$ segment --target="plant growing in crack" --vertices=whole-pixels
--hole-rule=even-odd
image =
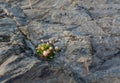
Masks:
[[[37,46],[36,50],[37,56],[38,54],[41,58],[50,59],[54,58],[55,53],[59,51],[59,49],[56,45],[55,47],[51,41],[47,42],[44,42],[44,40],[40,40],[43,42]]]

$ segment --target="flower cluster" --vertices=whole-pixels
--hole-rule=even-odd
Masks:
[[[50,43],[52,42],[47,42],[46,44],[45,42],[43,43],[38,45],[38,47],[36,49],[37,54],[41,57],[44,58],[48,59],[52,59],[57,51],[59,50],[57,46],[55,46],[52,44]]]

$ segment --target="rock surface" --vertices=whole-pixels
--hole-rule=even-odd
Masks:
[[[0,83],[119,83],[120,81],[120,5],[120,0],[1,0],[0,3]],[[55,58],[50,61],[45,61],[41,59],[36,55],[35,48],[39,44],[41,39],[54,41],[55,46],[59,47],[61,51],[55,55]]]

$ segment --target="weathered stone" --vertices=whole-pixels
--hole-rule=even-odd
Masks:
[[[17,28],[15,23],[12,19],[8,18],[3,18],[1,19],[0,20],[0,35],[2,36],[12,36],[13,34],[17,32]],[[9,38],[10,37],[8,37],[8,38]],[[3,39],[4,39],[4,38],[3,37]]]
[[[15,7],[7,8],[7,10],[9,13],[9,15],[12,15],[16,17],[20,17],[24,18],[25,16],[25,15],[22,10],[19,6],[13,6]]]
[[[54,67],[53,65],[46,62],[42,63],[43,64],[38,63],[41,65],[35,65],[30,71],[25,74],[23,75],[25,76],[21,76],[17,77],[20,79],[14,78],[18,80],[11,80],[11,82],[16,83],[16,82],[19,83],[21,81],[24,83],[29,83],[27,82],[36,83],[34,82],[39,83],[46,83],[44,82],[49,83],[54,83],[59,82],[57,83],[61,82],[60,83],[62,82],[63,83],[67,82],[66,83],[72,82],[70,83],[76,83],[76,81],[71,77],[73,76],[69,76],[69,75],[68,71],[63,70],[62,67],[59,66],[54,64]],[[68,74],[64,74],[67,73],[68,73]],[[24,79],[25,78],[27,79]]]
[[[35,64],[36,60],[34,58],[33,60],[28,57],[25,56],[25,54],[20,54],[19,56],[13,55],[4,62],[0,67],[1,68],[0,75],[0,82],[6,82],[8,80],[13,78],[26,72],[27,71]]]
[[[26,83],[97,83],[119,83],[120,79],[120,61],[119,59],[120,51],[120,1],[118,0],[0,0],[0,82],[3,83],[21,83],[19,82]],[[55,46],[58,46],[60,50],[51,61],[45,61],[39,58],[36,54],[36,50],[35,49],[38,44],[41,43],[41,39],[53,41]]]
[[[7,9],[7,7],[3,10],[5,11],[7,15],[13,16],[14,18],[13,17],[14,21],[18,24],[16,25],[21,25],[22,26],[26,24],[27,22],[27,18],[22,9],[18,6],[14,6],[12,7],[8,7]]]

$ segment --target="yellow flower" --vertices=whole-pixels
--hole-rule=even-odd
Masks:
[[[44,50],[44,47],[40,47],[41,50]]]
[[[37,48],[39,51],[41,49],[39,45]]]
[[[39,50],[36,51],[39,52]]]

